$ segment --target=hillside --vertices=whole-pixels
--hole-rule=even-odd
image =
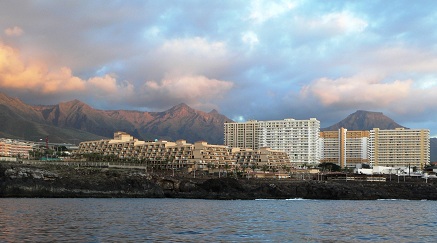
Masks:
[[[431,138],[430,141],[430,162],[437,162],[437,138]]]
[[[381,112],[375,112],[359,110],[352,114],[351,114],[341,121],[333,125],[326,128],[320,129],[323,131],[328,131],[337,130],[341,128],[341,127],[345,128],[349,130],[372,130],[373,128],[388,129],[392,129],[404,127],[394,121],[390,118],[386,116]]]
[[[162,112],[147,112],[120,110],[98,110],[78,100],[64,102],[54,105],[34,106],[28,105],[16,98],[12,98],[0,93],[0,136],[34,141],[44,137],[48,136],[51,142],[76,142],[106,138],[111,138],[116,131],[124,131],[141,140],[165,139],[173,141],[180,139],[184,139],[191,143],[202,140],[212,144],[223,144],[223,124],[232,120],[214,110],[208,113],[193,109],[185,104],[180,104]]]

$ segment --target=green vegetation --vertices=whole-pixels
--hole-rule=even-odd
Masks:
[[[340,172],[341,171],[341,167],[340,166],[333,163],[321,163],[317,166],[319,167],[321,171]]]

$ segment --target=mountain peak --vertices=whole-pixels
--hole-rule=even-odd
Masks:
[[[0,92],[0,102],[3,103],[9,103],[20,104],[24,104],[20,99],[13,97],[7,96],[7,95]]]
[[[210,111],[209,114],[219,114],[219,112],[215,109],[214,109]]]
[[[195,113],[195,110],[186,104],[185,103],[181,103],[173,107],[168,110],[167,109],[167,113],[176,113],[180,114],[183,113]]]
[[[77,99],[75,99],[70,101],[64,102],[59,103],[61,104],[74,106],[75,104],[76,106],[78,105],[80,106],[87,105],[87,104]]]
[[[59,103],[58,107],[66,112],[71,112],[79,110],[92,110],[94,109],[87,104],[79,100],[75,99],[74,100],[65,102]]]
[[[185,103],[181,103],[173,107],[174,108],[178,109],[185,108],[192,108],[190,107],[186,104]]]
[[[349,130],[371,130],[374,128],[386,129],[405,128],[394,121],[390,118],[386,116],[381,112],[377,112],[361,110],[357,110],[357,111],[351,114],[341,121],[329,127],[320,130],[326,131],[333,130],[337,130],[343,127]]]
[[[362,110],[358,110],[354,113],[353,114],[357,113],[358,114],[384,114],[381,112],[370,111]]]

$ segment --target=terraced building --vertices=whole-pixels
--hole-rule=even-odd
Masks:
[[[116,132],[113,139],[81,142],[77,151],[75,151],[75,155],[84,157],[99,156],[101,160],[112,161],[117,160],[132,161],[144,164],[153,168],[186,168],[190,171],[195,170],[213,171],[220,168],[235,169],[247,166],[252,166],[259,168],[266,166],[268,170],[283,168],[291,165],[286,153],[266,148],[241,150],[240,148],[232,148],[222,145],[212,145],[202,141],[197,142],[193,144],[188,143],[184,140],[179,140],[175,142],[165,141],[141,141],[124,132]],[[244,159],[241,155],[244,154]]]

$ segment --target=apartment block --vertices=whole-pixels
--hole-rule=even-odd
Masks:
[[[267,168],[268,170],[281,169],[286,169],[291,167],[290,161],[288,156],[285,152],[273,150],[269,148],[262,148],[255,150],[251,149],[247,149],[233,148],[232,151],[233,157],[237,164],[247,169],[261,168]]]
[[[368,147],[369,131],[349,131],[344,128],[342,128],[337,131],[326,131],[320,132],[320,163],[333,163],[338,165],[342,168],[350,167],[354,167],[358,164],[369,164],[368,153]]]
[[[287,153],[290,160],[294,165],[315,164],[319,163],[319,144],[318,140],[320,128],[320,121],[314,118],[306,120],[300,120],[290,119],[266,121],[260,121],[252,120],[242,123],[224,123],[224,142],[226,146],[256,149],[266,147]]]
[[[10,157],[29,158],[29,152],[33,150],[34,143],[30,142],[26,142],[9,139],[0,139],[0,156]]]
[[[369,148],[369,158],[372,166],[403,167],[407,167],[409,166],[423,169],[425,165],[429,163],[430,157],[429,130],[425,129],[411,129],[399,128],[391,130],[380,130],[379,128],[375,128],[370,131]]]
[[[243,123],[225,123],[224,128],[224,145],[234,148],[239,148],[260,149],[259,137],[260,138],[259,134],[259,130],[260,124],[257,120],[250,120]]]
[[[175,142],[163,141],[156,141],[150,142],[140,141],[125,133],[118,132],[114,134],[114,139],[82,142],[79,145],[79,149],[74,153],[77,155],[99,155],[105,160],[118,160],[120,159],[134,161],[145,164],[150,167],[162,169],[175,168],[187,168],[189,172],[194,169],[199,170],[211,170],[223,168],[235,168],[250,164],[259,168],[264,165],[268,165],[268,168],[279,168],[290,163],[287,154],[283,152],[265,148],[254,150],[244,150],[248,155],[244,161],[239,159],[242,150],[222,145],[212,145],[202,141],[197,142],[193,144],[188,143],[184,140],[179,140]]]

